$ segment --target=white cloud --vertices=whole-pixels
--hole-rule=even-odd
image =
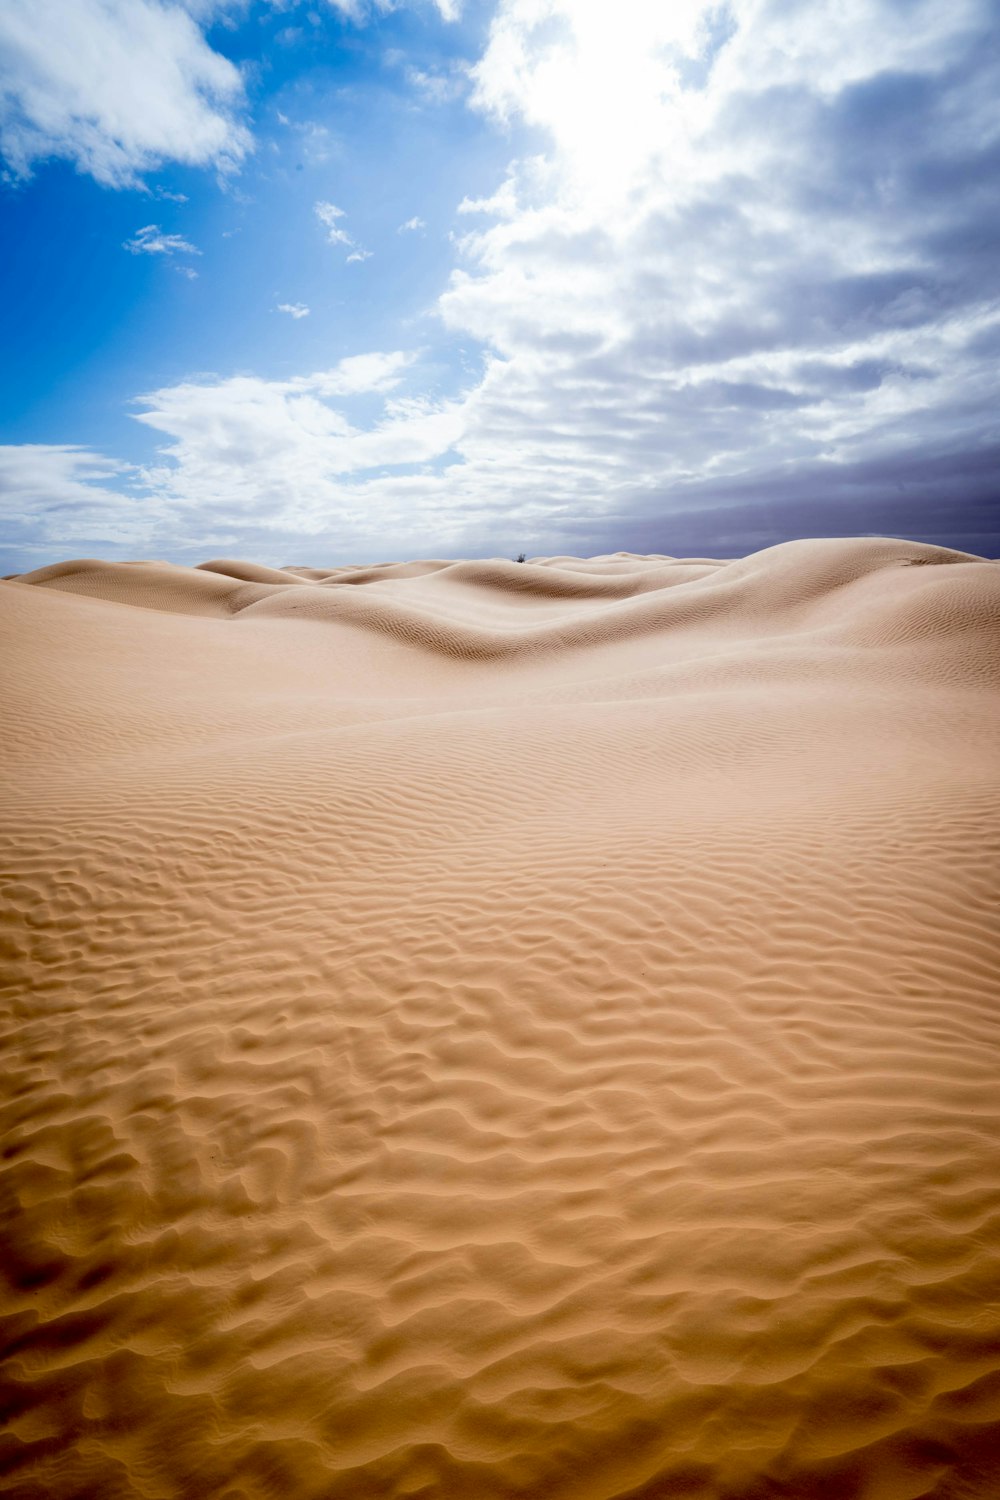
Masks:
[[[137,420],[168,439],[157,462],[140,469],[73,446],[0,447],[0,509],[10,541],[48,554],[82,541],[112,552],[201,550],[210,536],[225,548],[227,539],[247,530],[319,533],[336,527],[343,545],[362,547],[371,505],[384,503],[376,470],[419,469],[448,447],[462,420],[456,404],[401,397],[398,390],[414,356],[397,350],[347,357],[329,370],[278,382],[245,375],[214,381],[180,383],[142,396]],[[401,499],[388,503],[401,537],[413,534],[413,517],[408,514],[415,475],[405,474]],[[370,427],[358,427],[342,409],[358,398],[380,403],[380,414]],[[434,509],[432,484],[418,507],[428,517]]]
[[[518,212],[518,200],[514,175],[509,175],[495,192],[485,197],[472,199],[464,197],[457,206],[458,214],[487,214],[497,217],[513,218]]]
[[[424,220],[418,216],[414,216],[409,219],[398,226],[397,233],[401,233],[409,231],[419,231],[426,228],[426,224]]]
[[[312,388],[325,397],[388,392],[397,387],[405,370],[413,364],[415,356],[401,351],[388,353],[378,352],[344,358],[330,371],[296,379],[288,383],[289,389],[298,390]]]
[[[342,245],[350,249],[351,253],[346,258],[347,263],[362,262],[370,257],[373,253],[356,244],[355,240],[340,225],[338,221],[346,217],[345,211],[329,201],[317,201],[314,206],[315,215],[326,228],[328,243],[335,245]]]
[[[165,234],[158,225],[152,224],[139,229],[131,240],[123,242],[123,246],[133,254],[146,254],[170,256],[176,253],[201,254],[198,248],[178,234]]]
[[[287,314],[295,320],[301,319],[310,315],[310,309],[307,305],[300,303],[282,303],[277,305],[277,310],[281,311]]]
[[[463,418],[461,403],[400,397],[396,392],[413,356],[397,351],[346,358],[331,370],[280,382],[245,376],[210,382],[187,382],[144,395],[138,421],[169,438],[160,462],[143,469],[137,484],[157,499],[159,509],[180,516],[197,513],[200,526],[212,529],[237,524],[317,533],[335,526],[359,542],[374,494],[384,482],[376,471],[420,468],[447,450],[459,435]],[[358,427],[343,408],[357,397],[382,397],[381,413],[371,426]]]
[[[210,47],[187,6],[149,0],[4,0],[0,13],[0,149],[14,177],[28,177],[35,162],[52,157],[65,158],[103,184],[115,187],[140,186],[142,174],[167,161],[232,170],[251,148],[251,135],[235,115],[243,100],[242,79],[233,64]]]
[[[329,227],[333,227],[337,220],[346,216],[345,211],[332,203],[327,201],[317,201],[314,206],[314,211],[320,222]]]
[[[133,467],[78,445],[26,445],[0,446],[0,513],[9,542],[21,542],[29,555],[36,550],[50,554],[53,544],[62,549],[82,538],[117,545],[148,536],[157,513],[157,506],[128,499],[115,485],[135,474]]]

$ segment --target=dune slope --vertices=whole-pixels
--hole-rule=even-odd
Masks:
[[[628,556],[283,570],[244,563],[65,563],[0,584],[3,637],[3,1126],[0,1488],[17,1497],[527,1500],[985,1500],[1000,1493],[1000,967],[998,963],[1000,564],[919,544],[870,539],[789,543],[737,561]]]

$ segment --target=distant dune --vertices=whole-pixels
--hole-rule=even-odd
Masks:
[[[994,1500],[1000,1483],[1000,564],[922,544],[867,538],[790,542],[736,561],[618,555],[281,569],[224,559],[199,566],[70,561],[0,583],[3,654],[3,1158],[1,1490],[29,1500],[833,1500]]]

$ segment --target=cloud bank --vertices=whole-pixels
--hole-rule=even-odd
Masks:
[[[1000,262],[994,197],[1000,159],[1000,63],[991,42],[993,7],[978,0],[842,0],[645,3],[641,0],[501,0],[473,75],[472,105],[498,128],[531,133],[533,146],[479,196],[458,203],[453,265],[435,309],[446,334],[481,346],[480,369],[445,401],[421,390],[422,352],[365,356],[368,384],[346,390],[343,372],[280,382],[252,376],[167,387],[142,397],[140,420],[166,439],[160,460],[140,477],[160,516],[176,519],[178,545],[204,517],[248,551],[272,532],[342,556],[416,552],[656,550],[735,553],[794,535],[886,531],[996,551],[997,354],[1000,349]],[[331,242],[360,256],[334,203],[314,205]],[[363,390],[376,403],[362,420],[343,404]]]

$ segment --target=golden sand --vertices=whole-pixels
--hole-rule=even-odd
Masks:
[[[790,543],[732,562],[628,556],[282,570],[242,564],[67,563],[0,584],[4,679],[3,948],[3,1376],[2,1488],[24,1500],[389,1500],[918,1500],[991,1500],[1000,1494],[1000,979],[998,967],[1000,564],[917,543],[866,539]]]

